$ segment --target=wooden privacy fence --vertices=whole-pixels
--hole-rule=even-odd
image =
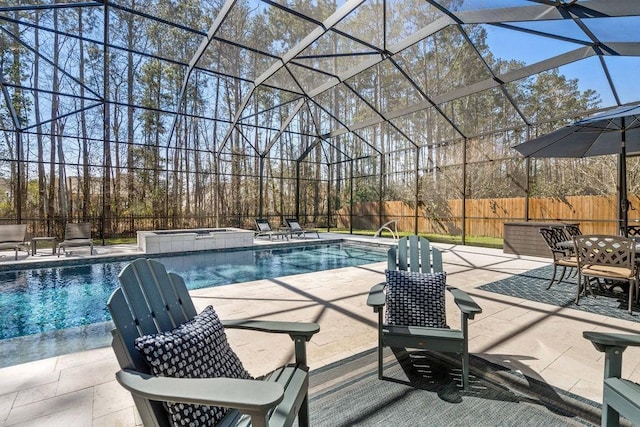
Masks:
[[[617,234],[617,196],[570,196],[565,198],[529,198],[529,221],[544,222],[578,222],[584,234]],[[525,221],[525,197],[520,198],[468,199],[465,202],[465,235],[470,236],[482,236],[503,238],[503,223]],[[352,208],[353,229],[376,230],[387,221],[398,220],[398,231],[413,232],[416,222],[414,204],[400,201],[387,201],[381,205],[377,202],[355,203]],[[462,199],[455,199],[440,203],[421,202],[418,207],[417,228],[419,233],[429,233],[455,235],[462,235]],[[628,196],[631,206],[629,213],[629,224],[640,223],[640,196]],[[350,215],[348,206],[336,212],[337,227],[350,228]]]

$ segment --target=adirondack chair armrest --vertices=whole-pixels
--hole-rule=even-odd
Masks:
[[[244,319],[235,319],[233,320],[222,320],[224,327],[228,329],[243,329],[271,333],[288,334],[293,339],[299,337],[309,341],[313,335],[319,332],[320,328],[319,324],[311,322],[298,322],[276,321],[271,321]]]
[[[307,366],[306,344],[315,333],[319,332],[320,326],[316,323],[276,321],[267,321],[243,319],[230,320],[221,321],[226,329],[241,329],[271,333],[288,334],[294,342],[295,348],[295,359],[296,363]]]
[[[370,291],[367,300],[367,305],[373,308],[374,312],[378,312],[382,310],[386,302],[384,288],[385,290],[386,282],[382,282],[373,286]]]
[[[132,370],[121,370],[116,373],[116,379],[122,386],[133,394],[152,400],[225,407],[232,408],[251,415],[259,415],[264,419],[268,411],[276,406],[284,399],[284,387],[280,384],[273,382],[228,378],[178,378],[155,376]]]
[[[482,312],[482,308],[474,301],[472,297],[465,292],[459,289],[454,287],[448,286],[447,290],[453,295],[455,303],[463,314],[470,319],[474,319],[474,316]]]
[[[640,346],[640,334],[627,334],[611,333],[588,331],[583,331],[583,337],[591,341],[595,348],[600,352],[604,352],[613,347],[618,347],[624,349],[629,346]]]

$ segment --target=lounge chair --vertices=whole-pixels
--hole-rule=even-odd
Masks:
[[[27,251],[27,256],[29,253],[29,244],[26,240],[26,224],[9,224],[5,225],[0,225],[0,249],[15,249],[15,260],[18,260],[18,251],[23,250]]]
[[[408,348],[459,354],[461,358],[463,388],[468,390],[469,380],[468,331],[468,320],[483,311],[466,292],[445,285],[446,276],[443,270],[441,252],[436,248],[432,247],[426,238],[414,236],[400,238],[397,248],[393,246],[388,252],[388,264],[386,272],[386,281],[373,286],[366,301],[378,315],[378,378],[383,379],[383,347]],[[461,330],[449,329],[446,323],[445,302],[445,287],[453,296],[456,304],[461,312]],[[382,315],[386,305],[386,314]]]
[[[58,258],[60,255],[61,248],[66,253],[66,249],[69,247],[80,247],[89,246],[90,250],[90,254],[93,254],[93,242],[91,238],[91,223],[66,223],[65,236],[63,241],[58,244]]]
[[[155,260],[137,259],[124,268],[119,276],[121,287],[115,290],[107,304],[115,325],[112,345],[122,369],[116,374],[117,381],[132,394],[144,425],[164,426],[169,424],[170,417],[176,425],[187,425],[192,419],[193,411],[198,411],[213,424],[210,417],[214,417],[217,425],[248,425],[249,418],[253,426],[279,425],[288,426],[293,424],[297,415],[299,426],[308,426],[308,369],[306,359],[306,344],[319,329],[319,324],[276,321],[257,321],[242,319],[231,321],[220,321],[210,305],[198,315],[181,276],[166,271],[165,266]],[[296,363],[281,367],[259,380],[251,378],[227,342],[224,328],[233,328],[283,334],[288,334],[293,340]]]
[[[275,230],[271,227],[269,221],[263,218],[256,218],[255,221],[256,230],[254,236],[255,237],[259,237],[268,236],[270,241],[274,237],[283,238],[289,240],[286,232]]]
[[[585,331],[582,336],[591,341],[597,350],[604,353],[604,368],[603,403],[601,425],[609,427],[619,425],[621,416],[629,420],[634,425],[640,425],[640,385],[628,379],[622,378],[622,355],[628,346],[640,347],[640,334],[624,334],[589,331]]]
[[[296,235],[298,236],[302,235],[303,239],[307,233],[315,233],[318,239],[320,235],[316,229],[308,229],[301,227],[298,220],[294,218],[286,218],[285,221],[288,227],[288,232],[290,236]]]

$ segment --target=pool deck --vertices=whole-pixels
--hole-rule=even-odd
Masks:
[[[503,254],[502,250],[455,245],[434,244],[442,249],[448,284],[468,291],[483,308],[483,313],[470,322],[470,352],[489,360],[520,371],[529,376],[592,400],[601,402],[603,358],[581,334],[586,330],[638,333],[640,324],[562,307],[553,306],[477,290],[478,286],[548,264],[550,259]],[[319,322],[321,330],[308,345],[309,365],[314,369],[376,346],[376,317],[365,302],[370,286],[383,280],[386,262],[368,265],[191,291],[198,310],[212,303],[222,318],[256,317],[274,319]],[[134,426],[140,423],[130,395],[115,382],[114,375],[119,368],[112,350],[105,348],[70,354],[0,369],[0,426]],[[228,332],[229,340],[251,374],[259,375],[293,358],[290,338],[234,330]],[[640,382],[640,348],[628,348],[624,358],[624,375]],[[132,245],[96,247],[98,256],[138,253]],[[450,325],[455,328],[459,323],[458,311],[448,298],[447,314]],[[35,262],[53,257],[50,250],[42,249],[37,255],[20,262]],[[373,238],[321,233],[322,238],[334,237],[369,241]],[[9,253],[0,263],[15,262]],[[275,243],[264,239],[257,239],[258,244]],[[70,257],[90,256],[79,251]],[[392,243],[391,239],[376,239]]]

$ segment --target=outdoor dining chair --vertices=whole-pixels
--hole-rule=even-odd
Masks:
[[[583,234],[579,226],[579,225],[570,224],[566,224],[565,226],[564,224],[564,230],[569,239],[571,239],[574,237],[579,236]]]
[[[551,279],[546,289],[550,289],[554,282],[560,283],[564,278],[568,267],[570,271],[577,268],[577,258],[572,256],[573,250],[559,246],[560,242],[565,242],[568,238],[562,228],[556,227],[542,227],[539,231],[550,251],[553,259],[553,271]],[[560,276],[557,280],[558,267],[562,267]]]
[[[576,304],[578,304],[582,290],[592,292],[589,278],[606,279],[629,282],[629,294],[628,311],[631,315],[634,298],[637,290],[637,267],[635,259],[636,246],[634,239],[613,235],[582,235],[574,238],[574,242],[578,265],[578,286],[576,298]]]
[[[630,237],[640,237],[640,225],[628,225],[626,228],[627,235]]]

